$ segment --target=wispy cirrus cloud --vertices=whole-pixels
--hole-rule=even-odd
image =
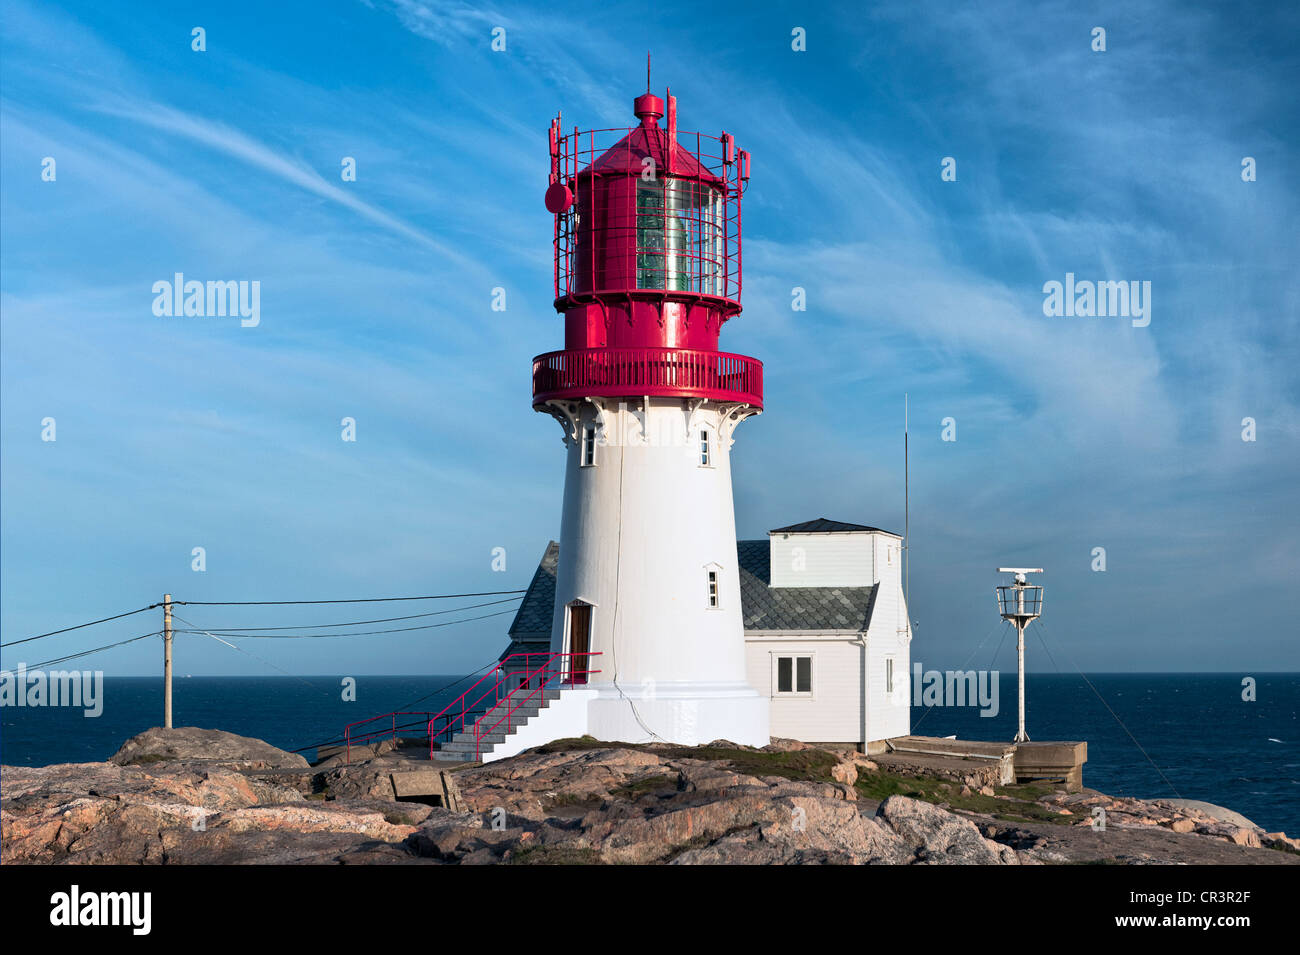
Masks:
[[[396,234],[421,244],[461,267],[472,264],[468,259],[436,238],[397,217],[358,198],[343,188],[331,183],[314,170],[292,160],[232,127],[156,103],[135,103],[125,100],[104,99],[93,108],[105,115],[136,122],[169,134],[180,136],[270,173],[289,183],[344,207]]]

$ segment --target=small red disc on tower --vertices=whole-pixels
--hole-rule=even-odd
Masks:
[[[572,192],[567,186],[560,182],[550,184],[545,194],[545,205],[548,211],[557,215],[565,212],[572,206],[574,199]]]

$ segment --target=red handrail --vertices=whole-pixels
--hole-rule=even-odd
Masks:
[[[350,746],[390,735],[396,740],[398,729],[424,724],[429,738],[431,760],[435,740],[450,731],[454,734],[458,722],[462,731],[467,729],[467,720],[474,718],[473,726],[503,701],[509,698],[520,688],[527,687],[534,677],[542,674],[556,659],[573,657],[573,654],[556,654],[547,652],[512,653],[501,660],[489,671],[440,711],[397,711],[368,718],[346,725],[344,733],[346,762],[350,763]],[[397,716],[422,716],[424,720],[398,725]],[[389,721],[389,725],[358,732],[359,728],[382,720]],[[509,689],[502,696],[501,687],[521,675],[520,685]],[[522,670],[507,670],[509,662],[522,660]],[[533,658],[543,658],[542,664],[533,670]],[[572,671],[575,676],[598,671]],[[480,705],[490,697],[492,701],[480,711]],[[512,704],[509,710],[511,716],[517,707]],[[585,657],[599,654],[580,654]],[[442,725],[434,727],[440,719]]]
[[[601,671],[588,669],[578,670],[572,668],[573,658],[582,657],[589,663],[588,658],[602,654],[597,652],[580,654],[551,654],[549,659],[542,667],[530,674],[521,685],[510,692],[505,699],[509,702],[506,714],[490,727],[483,729],[482,725],[491,711],[475,722],[474,727],[476,758],[481,756],[481,737],[491,734],[503,722],[507,722],[506,735],[513,730],[513,715],[520,705],[524,704],[540,691],[544,692],[546,685],[554,679],[563,675],[568,677],[571,683],[586,683],[586,677]],[[534,677],[541,677],[537,684],[527,696],[520,699],[516,698],[517,693],[531,684]],[[570,663],[568,668],[551,671],[551,664],[556,659],[566,660]],[[573,680],[577,676],[584,677],[581,681]]]
[[[538,355],[533,362],[534,404],[548,400],[598,395],[644,395],[657,396],[694,395],[715,400],[744,402],[761,409],[763,404],[762,362],[749,356],[698,349],[644,348],[569,349]]]

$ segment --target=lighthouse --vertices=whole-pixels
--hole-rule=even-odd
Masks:
[[[632,104],[637,126],[611,130],[564,131],[558,116],[549,127],[550,169],[545,205],[554,218],[554,307],[563,320],[564,348],[533,359],[533,408],[552,416],[563,429],[565,477],[550,649],[565,670],[555,722],[604,740],[697,744],[719,739],[759,746],[769,743],[769,701],[747,682],[730,455],[740,423],[763,411],[762,362],[718,349],[722,327],[741,313],[742,265],[741,203],[750,175],[750,157],[726,131],[716,136],[678,131],[675,97],[647,91]]]

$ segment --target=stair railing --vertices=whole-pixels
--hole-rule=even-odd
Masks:
[[[476,743],[475,756],[481,756],[481,739],[505,722],[508,734],[513,728],[516,711],[557,680],[563,683],[581,684],[600,670],[574,668],[576,663],[588,667],[592,658],[600,653],[566,654],[543,652],[526,652],[507,655],[466,690],[439,711],[395,711],[348,724],[344,731],[345,761],[350,764],[350,747],[388,737],[396,739],[399,730],[424,724],[428,735],[430,759],[434,759],[435,745],[442,737],[452,738],[458,731],[473,731]],[[505,702],[506,713],[485,730],[482,725],[485,719]],[[423,719],[399,724],[398,717],[423,717]]]
[[[545,702],[545,690],[551,682],[558,680],[574,685],[586,684],[589,676],[601,672],[590,668],[591,658],[602,654],[597,652],[576,654],[549,654],[547,660],[536,670],[526,674],[521,684],[509,692],[503,701],[507,711],[488,727],[484,725],[501,704],[487,712],[473,724],[476,760],[481,758],[482,739],[498,730],[503,721],[506,725],[505,735],[509,736],[514,727],[513,721],[516,711],[525,706],[540,692]],[[581,664],[584,669],[577,669],[575,664]],[[523,690],[530,690],[526,695],[521,695]]]

